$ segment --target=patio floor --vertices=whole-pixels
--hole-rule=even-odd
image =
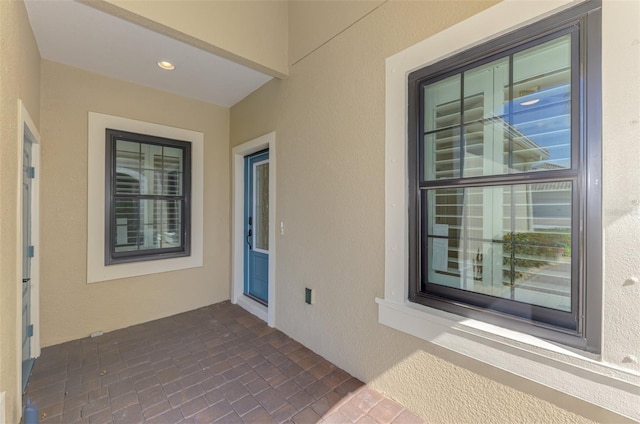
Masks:
[[[423,423],[421,419],[281,332],[270,327],[238,306],[225,302],[197,310],[107,333],[99,337],[82,339],[44,348],[34,367],[26,393],[39,408],[40,423],[214,423],[269,423],[273,422],[308,423]]]

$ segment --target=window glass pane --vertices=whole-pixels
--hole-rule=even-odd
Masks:
[[[154,205],[155,207],[155,228],[158,248],[168,248],[179,247],[182,241],[181,228],[182,205],[181,201],[173,200],[156,200]]]
[[[133,251],[138,250],[139,218],[139,203],[137,199],[115,199],[115,252]]]
[[[431,133],[424,136],[424,180],[432,180],[448,178],[458,178],[460,175],[460,129],[456,127]]]
[[[142,199],[140,202],[140,229],[139,238],[140,250],[144,250],[158,248],[160,247],[160,235],[158,231],[160,229],[156,219],[157,215],[156,206],[156,202],[161,202],[151,199]]]
[[[500,119],[509,111],[504,111],[504,104],[509,100],[509,58],[505,57],[469,70],[464,73],[464,123],[480,120],[491,120]]]
[[[163,172],[164,179],[163,184],[164,195],[169,196],[182,196],[182,188],[183,182],[182,180],[183,174],[179,172],[175,171]]]
[[[141,146],[141,151],[143,152],[144,156],[142,163],[142,168],[143,180],[141,186],[141,194],[146,195],[162,194],[162,172],[163,154],[162,156],[163,147],[158,145],[142,143]]]
[[[122,252],[153,249],[180,247],[182,242],[181,226],[182,212],[182,202],[178,200],[130,199],[116,199],[115,203],[116,209],[115,252]]]
[[[567,35],[513,55],[513,115],[511,119],[513,143],[513,170],[520,172],[571,168],[571,35]]]
[[[183,171],[182,167],[183,161],[183,150],[178,148],[164,147],[163,168],[163,195],[174,196],[178,196],[182,195],[182,181]]]
[[[136,170],[140,168],[140,162],[141,158],[140,147],[139,143],[125,141],[123,140],[116,140],[116,166],[119,167],[128,168]]]
[[[513,54],[513,86],[510,81],[509,56],[465,71],[463,75],[464,100],[463,105],[464,114],[463,121],[464,155],[460,155],[457,138],[460,124],[460,74],[424,87],[424,180],[506,174],[512,172],[522,172],[571,168],[571,34],[559,38],[517,53]],[[508,101],[512,93],[514,100]]]
[[[429,282],[441,285],[570,312],[571,302],[571,239],[572,183],[568,181],[520,185],[427,190],[427,273]]]
[[[508,99],[509,73],[509,59],[506,57],[464,72],[464,120],[467,124],[464,129],[464,139],[465,151],[463,169],[463,177],[503,174],[508,172],[509,147],[506,129],[508,125],[503,115],[505,103]]]
[[[255,247],[264,250],[269,250],[269,163],[256,164],[254,172],[255,180],[254,190],[255,224]]]
[[[505,258],[504,283],[512,288],[514,300],[565,311],[571,310],[571,182],[563,182],[543,183],[513,186],[513,199],[521,199],[514,205],[516,226],[514,233],[505,236]]]
[[[118,194],[139,194],[140,186],[140,171],[142,156],[140,152],[139,143],[134,143],[121,140],[116,140],[116,177],[115,192]]]
[[[506,127],[506,123],[500,119],[498,120],[485,120],[465,125],[464,130],[464,142],[465,148],[463,176],[468,177],[498,174],[503,174],[508,172],[509,142]]]
[[[464,189],[439,189],[427,191],[429,209],[427,222],[428,242],[429,281],[445,285],[453,285],[458,288],[458,277],[460,277],[460,258],[459,251],[462,232],[462,212],[461,207],[463,203]]]
[[[134,171],[129,169],[119,168],[116,174],[116,186],[115,188],[116,194],[139,194],[140,190],[140,180],[139,182],[140,175],[138,171]]]
[[[453,126],[458,126],[461,120],[460,113],[460,75],[453,76],[426,86],[424,89],[424,131],[429,132]]]
[[[182,172],[182,164],[183,150],[179,148],[169,147],[165,146],[163,150],[164,156],[164,171],[173,171]]]

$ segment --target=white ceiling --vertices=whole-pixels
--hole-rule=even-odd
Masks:
[[[116,17],[72,0],[26,0],[28,15],[42,58],[116,78],[226,107],[231,107],[271,79],[270,76]],[[172,71],[162,70],[155,64],[161,60],[171,61],[177,68]]]

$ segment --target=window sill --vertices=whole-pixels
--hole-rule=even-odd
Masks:
[[[638,395],[640,391],[640,375],[601,362],[599,356],[580,351],[576,351],[535,337],[409,302],[403,303],[377,298],[379,323],[511,373],[586,401],[632,419],[640,420],[640,412],[637,408]]]

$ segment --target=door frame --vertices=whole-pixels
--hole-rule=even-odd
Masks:
[[[23,242],[22,233],[23,229],[22,208],[23,160],[24,142],[27,138],[31,143],[31,159],[32,165],[36,170],[35,175],[31,182],[31,243],[34,247],[35,255],[31,261],[31,291],[30,295],[31,313],[31,323],[33,327],[33,335],[30,342],[31,354],[33,358],[39,357],[41,352],[40,337],[40,310],[39,306],[40,290],[40,213],[39,190],[41,169],[40,164],[40,134],[33,120],[27,110],[23,102],[19,98],[18,103],[18,138],[21,148],[19,152],[18,170],[20,176],[17,180],[19,185],[18,196],[18,203],[20,207],[20,212],[18,217],[19,223],[17,230],[18,237],[17,260],[18,269],[21,275],[22,271],[23,251],[22,246]],[[17,327],[16,336],[17,364],[15,370],[19,370],[17,381],[17,393],[22,393],[22,286],[22,277],[16,283],[19,287],[17,298],[17,316],[16,323]],[[21,395],[17,399],[19,410],[21,409]]]
[[[246,142],[232,149],[232,243],[231,302],[240,306],[265,321],[270,327],[275,327],[275,308],[276,298],[275,294],[276,262],[276,133],[272,132]],[[263,305],[244,295],[244,190],[245,180],[244,172],[245,156],[269,148],[269,263],[268,286],[268,306]]]

